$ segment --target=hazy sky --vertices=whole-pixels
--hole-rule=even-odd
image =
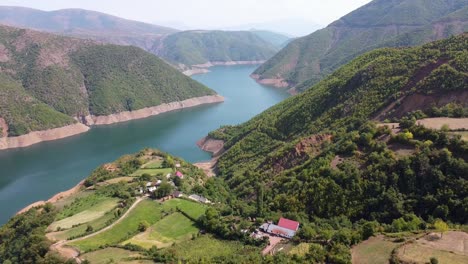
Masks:
[[[53,10],[67,8],[80,8],[94,10],[111,14],[130,19],[153,23],[169,23],[173,22],[173,26],[185,25],[191,28],[219,28],[247,24],[291,19],[312,21],[321,25],[326,25],[355,9],[371,1],[369,0],[0,0],[0,5],[8,5],[23,6],[46,10]]]

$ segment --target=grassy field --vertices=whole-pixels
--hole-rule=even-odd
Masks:
[[[126,176],[128,177],[121,177],[110,179],[104,182],[108,184],[113,184],[121,182],[129,182],[133,181],[134,177],[130,177]]]
[[[63,229],[67,229],[71,228],[75,225],[87,223],[100,218],[104,216],[108,212],[115,208],[118,202],[118,199],[105,197],[102,199],[97,199],[98,202],[91,206],[87,209],[71,216],[55,222],[51,224],[48,228],[48,230],[55,231],[59,228]],[[81,205],[76,208],[82,208]]]
[[[92,264],[96,264],[119,263],[140,263],[144,264],[148,263],[153,263],[152,261],[146,260],[130,260],[133,258],[142,256],[138,253],[118,248],[107,248],[105,249],[99,250],[82,255],[80,258],[84,260],[88,260]]]
[[[151,225],[157,222],[161,217],[160,205],[154,201],[148,200],[144,200],[137,205],[130,213],[127,217],[110,229],[104,232],[92,237],[69,244],[75,246],[85,252],[96,249],[103,245],[112,245],[117,244],[133,236],[138,231],[138,226],[142,221],[146,221]]]
[[[443,250],[438,250],[431,247],[425,246],[418,243],[413,243],[409,244],[404,246],[406,247],[398,249],[398,259],[409,262],[414,263],[428,263],[431,257],[434,257],[438,259],[439,263],[444,264],[463,264],[468,263],[468,256],[458,254]]]
[[[210,235],[204,235],[199,237],[194,240],[189,240],[185,242],[179,243],[172,247],[167,249],[165,249],[175,253],[177,258],[185,260],[189,260],[194,261],[198,259],[204,258],[221,257],[228,257],[237,254],[243,255],[254,254],[260,254],[260,248],[250,246],[246,246],[239,242],[235,241],[220,240],[215,238]]]
[[[76,237],[85,233],[88,225],[92,226],[94,230],[98,230],[103,228],[108,225],[107,224],[109,220],[110,222],[115,216],[114,217],[114,212],[115,210],[112,211],[107,213],[101,217],[97,219],[87,223],[86,224],[77,226],[64,231],[56,232],[55,232],[48,234],[49,237],[58,241],[61,240],[67,240],[73,237]]]
[[[161,160],[153,160],[155,161],[151,161],[143,165],[141,168],[146,169],[155,169],[162,168],[162,165],[163,161]]]
[[[61,220],[72,216],[76,214],[84,211],[99,205],[100,204],[105,201],[111,200],[115,200],[112,198],[93,193],[90,195],[85,196],[74,200],[69,204],[63,207],[63,210],[59,212],[57,216],[57,220]]]
[[[159,174],[166,175],[173,172],[172,168],[159,168],[151,169],[141,168],[134,172],[131,176],[135,176],[134,177],[140,176],[146,173],[152,176],[158,175]]]
[[[89,196],[95,193],[95,191],[81,191],[72,195],[59,200],[58,201],[54,203],[54,205],[57,209],[61,210],[66,206],[68,206],[74,202],[75,200],[84,198]]]
[[[205,213],[207,206],[199,203],[187,200],[181,199],[173,199],[166,201],[163,205],[163,206],[165,210],[173,208],[178,208],[189,216],[194,219],[197,219]]]
[[[376,237],[372,237],[367,240],[360,243],[352,248],[352,262],[362,264],[385,264],[389,263],[390,258],[392,250],[402,243],[395,243],[387,239],[383,236],[378,236]]]
[[[159,248],[170,246],[175,242],[179,242],[188,240],[192,238],[192,235],[197,234],[199,231],[194,222],[189,219],[181,213],[176,212],[165,217],[161,220],[156,223],[143,233],[139,234],[131,239],[124,242],[122,244],[130,243],[134,244],[139,245],[146,248],[150,248],[153,246],[157,246]]]

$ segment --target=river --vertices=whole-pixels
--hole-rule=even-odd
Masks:
[[[206,74],[193,76],[194,79],[206,85],[225,97],[225,102],[220,104],[203,106],[167,113],[149,118],[106,126],[95,127],[86,133],[65,139],[37,144],[26,148],[0,151],[0,225],[4,224],[12,215],[27,205],[39,200],[45,200],[57,193],[70,188],[89,175],[91,171],[101,164],[112,161],[122,155],[136,152],[145,147],[157,148],[183,158],[188,161],[195,162],[209,160],[210,155],[197,147],[195,143],[209,132],[223,125],[234,125],[246,121],[271,106],[283,100],[289,96],[285,91],[260,85],[248,76],[257,66],[222,66],[210,68],[211,72]]]

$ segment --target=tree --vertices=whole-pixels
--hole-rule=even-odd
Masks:
[[[167,196],[172,193],[173,189],[172,185],[166,182],[163,182],[153,193],[154,198],[161,198]]]
[[[91,225],[87,225],[86,232],[92,232],[94,229]]]
[[[262,185],[260,183],[257,187],[257,202],[256,200],[257,206],[257,214],[258,216],[262,216],[263,214],[264,189]]]
[[[441,239],[442,237],[444,232],[446,232],[449,228],[447,224],[443,220],[437,219],[434,224],[434,227],[436,230],[441,232]]]

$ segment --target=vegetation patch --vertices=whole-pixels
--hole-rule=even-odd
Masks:
[[[127,250],[118,248],[109,247],[107,248],[87,253],[79,257],[83,260],[88,260],[90,263],[95,264],[121,263],[154,263],[151,261],[147,261],[143,260],[139,261],[134,260],[137,258],[141,258],[142,256],[140,253]]]
[[[393,242],[389,239],[382,235],[370,238],[362,242],[352,248],[352,257],[353,263],[368,264],[388,264],[393,250],[398,247],[402,243]]]
[[[237,241],[221,240],[209,235],[203,235],[195,239],[177,244],[171,248],[165,249],[175,253],[175,255],[178,259],[195,261],[201,259],[224,258],[226,259],[233,258],[237,255],[260,255],[260,248],[245,245]]]
[[[126,241],[121,244],[125,244],[129,243],[134,244],[141,246],[145,248],[150,248],[153,246],[157,246],[158,248],[170,246],[175,242],[179,242],[190,239],[199,232],[199,230],[194,222],[182,214],[177,212],[165,217],[149,228],[143,233],[139,234],[131,239]]]
[[[138,232],[140,223],[145,222],[152,224],[156,223],[161,218],[161,213],[158,209],[159,206],[155,201],[145,200],[139,203],[125,218],[110,229],[89,238],[71,243],[70,245],[78,247],[80,250],[85,252],[93,250],[103,246],[115,245],[129,238]]]
[[[85,210],[66,218],[62,219],[51,224],[48,229],[54,231],[72,228],[74,226],[89,222],[100,218],[113,209],[117,206],[119,199],[115,198],[108,198],[104,197],[97,200],[100,202],[94,203],[94,200],[88,199],[83,199],[89,202],[90,206]],[[80,204],[75,208],[81,208],[85,204]]]

